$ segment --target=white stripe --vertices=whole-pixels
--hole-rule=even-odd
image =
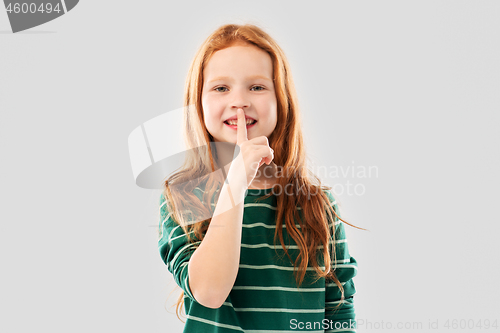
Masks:
[[[254,244],[246,244],[242,243],[241,246],[241,247],[248,248],[258,248],[267,247],[273,249],[282,249],[282,246],[280,245],[271,245],[266,243]],[[298,249],[298,246],[296,245],[287,245],[286,248],[289,249]]]
[[[171,215],[171,213],[169,213],[165,219],[164,219],[159,227],[159,241],[163,236],[163,231],[164,223],[168,220]],[[161,215],[161,212],[160,213]]]
[[[353,268],[357,270],[358,268],[357,269],[356,265],[348,264],[341,264],[337,265],[334,265],[333,269],[334,268]]]
[[[339,225],[340,223],[344,223],[342,221],[338,220],[336,221],[335,222],[335,226]],[[328,225],[331,229],[332,225],[330,222]]]
[[[294,267],[290,267],[273,265],[254,265],[240,264],[239,267],[242,268],[261,269],[273,269],[286,270],[293,271],[294,269]],[[314,268],[312,267],[307,267],[306,270],[314,270]],[[326,267],[320,267],[320,268],[324,269]]]
[[[337,301],[325,302],[325,304],[336,304],[340,303],[347,304],[351,304],[353,303],[346,301],[348,300],[341,300]]]
[[[258,265],[240,264],[239,266],[240,268],[261,269],[273,269],[286,270],[293,271],[294,267],[281,266],[275,265]],[[353,268],[357,270],[357,269],[356,265],[350,264],[337,264],[339,265],[334,265],[334,268]],[[306,270],[314,270],[314,268],[312,267],[307,267]],[[326,268],[324,266],[320,266],[321,270]]]
[[[168,239],[171,239],[176,229],[182,227],[179,225],[173,228],[172,229],[170,232],[169,236],[168,234]],[[165,221],[169,218],[171,214],[168,214],[167,218],[163,222],[161,225],[163,230],[163,223],[165,223]]]
[[[275,210],[277,210],[277,207],[275,207],[269,204],[263,203],[248,203],[243,205],[245,206],[243,207],[266,207]],[[336,204],[336,201],[332,201],[334,202],[330,202],[330,206]],[[296,207],[297,210],[301,210],[301,207]]]
[[[258,223],[247,224],[243,224],[242,227],[246,228],[263,227],[271,229],[275,229],[276,227],[276,225],[268,225],[261,222],[256,222]],[[338,221],[334,223],[337,225],[342,222]],[[300,229],[301,227],[301,226],[296,224],[296,227]],[[286,228],[286,224],[283,224],[282,227],[285,228]],[[331,224],[328,225],[331,227]]]
[[[172,237],[172,236],[177,228],[180,228],[180,224],[179,226],[174,227],[171,231],[168,237],[169,241]],[[162,225],[162,230],[163,228],[163,223]],[[170,214],[169,215],[170,217]]]
[[[276,228],[276,225],[267,225],[261,222],[257,222],[259,223],[245,224],[243,224],[242,227],[247,228],[251,228],[260,226],[263,227],[271,229]],[[285,228],[287,226],[285,225],[281,226]],[[301,227],[297,225],[296,225],[299,229]]]
[[[182,234],[173,238],[169,239],[169,242],[171,245],[172,241],[173,241],[177,239],[182,237],[186,237],[188,235],[185,233]],[[189,234],[193,234],[194,232],[194,231],[190,231],[190,232],[187,233]]]
[[[271,205],[264,203],[246,203],[248,204],[244,204],[244,206],[245,208],[250,207],[264,207],[269,208],[273,210],[277,210],[277,207],[275,207]]]
[[[168,218],[169,218],[171,214],[168,214],[168,216],[162,222],[160,226],[159,225],[158,236],[158,243],[163,237],[163,225]],[[159,208],[160,210],[160,216],[162,215],[161,213],[161,209],[167,202],[168,201],[163,201]]]
[[[224,328],[231,329],[239,331],[245,332],[241,327],[237,326],[230,325],[224,324],[219,323],[202,318],[196,317],[188,314],[187,317],[189,319],[195,320],[201,322],[211,325]]]
[[[173,213],[169,213],[166,218],[162,221],[160,229],[161,231],[160,240],[163,236],[163,230],[165,222],[169,219],[172,214]],[[169,239],[172,235],[172,234],[177,227],[173,228],[173,229],[171,233],[170,232]]]
[[[348,263],[350,262],[350,258],[346,258],[348,259],[339,259],[332,262],[332,264],[336,265],[337,263],[342,264]]]
[[[325,312],[325,309],[299,309],[277,308],[234,308],[232,304],[224,301],[223,305],[232,306],[235,311],[240,312],[281,312],[302,313],[320,313]]]
[[[258,248],[267,247],[273,249],[282,249],[282,245],[272,245],[265,243],[253,244],[249,244],[241,243],[241,247],[248,248]],[[287,244],[286,249],[299,249],[298,245],[288,245]],[[346,240],[339,240],[341,241],[336,241],[336,243],[346,243]],[[345,259],[341,262],[345,263],[350,261],[350,259]],[[323,244],[318,246],[319,249],[323,248]],[[330,245],[332,244],[331,239],[329,243]]]
[[[243,224],[242,227],[247,228],[259,227],[259,226],[271,229],[275,229],[276,227],[276,225],[268,225],[261,222],[257,222],[259,223],[245,224]],[[286,225],[284,224],[281,226],[284,228],[286,228]],[[301,228],[300,225],[296,225],[297,228]]]
[[[274,290],[282,291],[299,292],[322,292],[326,290],[323,288],[301,288],[279,287],[269,287],[249,286],[233,286],[232,290],[267,290],[265,291]]]
[[[184,233],[174,238],[172,238],[172,236],[174,233],[176,229],[181,227],[182,226],[178,225],[172,229],[168,237],[170,245],[173,240],[174,240],[182,237],[187,235],[188,234]],[[159,239],[158,242],[163,238],[163,225],[165,221],[169,218],[171,214],[169,214],[165,219],[162,224],[162,226],[160,230],[162,231]],[[191,231],[187,233],[190,234],[194,233],[194,231]]]
[[[189,243],[181,248],[182,249],[179,249],[174,257],[170,262],[169,265],[171,270],[172,270],[172,266],[176,261],[180,254],[186,249],[195,245],[199,243],[201,243],[201,241],[193,243]]]

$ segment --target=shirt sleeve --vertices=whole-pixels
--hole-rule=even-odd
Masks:
[[[348,245],[345,232],[344,223],[334,216],[335,224],[335,260],[332,255],[332,268],[344,289],[344,300],[341,300],[341,292],[338,286],[332,281],[326,281],[325,296],[325,318],[328,322],[328,329],[324,332],[356,332],[356,327],[353,297],[356,292],[355,286],[353,280],[357,273],[357,261],[349,254]],[[336,213],[340,216],[339,210],[336,202],[332,194],[327,192],[331,203],[334,207]]]
[[[159,235],[158,246],[161,258],[166,265],[169,271],[173,276],[176,283],[184,292],[186,296],[196,301],[192,294],[189,284],[188,267],[189,261],[193,253],[202,241],[189,242],[188,238],[182,227],[173,219],[173,215],[169,212],[165,198],[162,192],[160,199],[159,206],[160,210]]]

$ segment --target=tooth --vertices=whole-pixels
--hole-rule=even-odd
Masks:
[[[227,123],[231,125],[237,125],[237,121],[233,120],[228,120]],[[253,123],[255,121],[251,120],[247,120],[246,123],[246,125],[249,125]]]

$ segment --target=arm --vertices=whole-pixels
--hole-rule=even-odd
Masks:
[[[187,296],[194,300],[189,284],[187,267],[190,258],[196,247],[199,245],[200,241],[189,243],[187,236],[182,228],[173,218],[172,214],[168,210],[166,201],[163,193],[160,197],[160,216],[159,235],[158,246],[161,257],[168,269],[172,274],[176,283],[184,292]]]
[[[350,256],[344,228],[344,223],[335,217],[335,249],[336,260],[332,262],[332,268],[344,289],[344,300],[341,300],[341,292],[337,285],[332,281],[326,281],[325,296],[325,319],[327,319],[330,327],[324,332],[356,332],[355,312],[354,309],[353,296],[356,292],[353,280],[357,273],[357,263],[355,259]],[[337,214],[340,216],[339,210],[331,194],[329,196]],[[336,310],[332,308],[339,306]]]
[[[227,298],[235,282],[239,264],[245,188],[238,190],[236,185],[232,185],[233,194],[239,203],[233,207],[229,185],[224,184],[221,191],[213,217],[203,240],[192,243],[189,243],[186,235],[180,225],[174,221],[172,215],[168,212],[163,193],[160,199],[160,205],[161,219],[159,247],[162,260],[166,263],[169,270],[173,275],[176,282],[183,290],[188,297],[202,305],[211,308],[219,308]]]
[[[240,256],[244,199],[246,188],[236,186],[234,181],[230,189],[228,184],[224,183],[210,224],[203,240],[192,256],[188,268],[189,280],[195,299],[201,304],[210,308],[219,308],[227,298],[234,284],[238,272]],[[237,203],[233,208],[231,195],[234,195]]]

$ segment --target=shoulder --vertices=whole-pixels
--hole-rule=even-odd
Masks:
[[[165,204],[166,204],[166,199],[164,193],[162,193],[164,192],[160,193],[159,199],[159,203],[160,207]]]
[[[323,191],[326,195],[328,198],[330,202],[330,203],[334,203],[335,202],[335,198],[332,193],[331,189],[323,189]]]
[[[329,205],[333,207],[336,212],[338,212],[337,200],[333,194],[331,189],[323,189],[323,191],[327,197],[329,201]]]
[[[341,214],[339,210],[338,202],[331,189],[324,189],[323,191],[327,197],[329,201],[329,206],[333,209],[334,213],[332,212],[333,217],[332,215],[333,220],[335,223],[335,227],[336,231],[342,230],[343,228],[342,221],[338,218],[342,215]],[[329,223],[329,225],[333,221],[329,218],[328,217]],[[327,207],[327,211],[331,208]]]
[[[162,192],[159,198],[159,216],[160,214],[159,234],[160,238],[164,233],[166,229],[169,233],[173,229],[178,229],[182,230],[182,228],[178,228],[180,226],[176,219],[175,219],[173,211],[171,211],[171,207],[170,203],[165,196],[166,195]]]
[[[160,213],[162,216],[168,215],[168,207],[166,198],[164,193],[162,192],[160,195],[158,205],[159,203],[159,207]]]

